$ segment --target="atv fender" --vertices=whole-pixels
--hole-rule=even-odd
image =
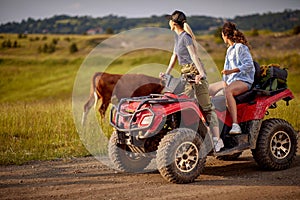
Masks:
[[[253,121],[249,121],[247,125],[247,132],[249,133],[249,137],[250,149],[254,149],[256,148],[257,140],[261,126],[263,120],[251,120]]]
[[[162,110],[162,107],[158,108],[160,109],[155,109],[155,106],[152,107],[152,110],[155,116],[159,116],[160,117],[155,117],[155,122],[154,120],[153,124],[146,134],[148,136],[153,134],[151,133],[155,133],[162,124],[160,123],[164,123],[164,120],[167,116],[180,112],[182,117],[181,118],[181,122],[180,126],[183,127],[187,127],[193,124],[198,123],[202,120],[202,123],[206,124],[206,120],[205,120],[204,116],[196,103],[186,102],[176,102],[178,103],[174,103],[164,106]]]

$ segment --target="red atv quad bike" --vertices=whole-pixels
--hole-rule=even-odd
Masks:
[[[282,170],[290,167],[296,155],[297,149],[297,134],[293,127],[285,120],[274,118],[264,120],[265,115],[269,113],[267,109],[276,108],[276,102],[283,100],[287,103],[294,98],[292,93],[289,89],[285,88],[271,92],[253,88],[248,92],[237,97],[238,118],[243,134],[235,135],[228,134],[231,128],[232,120],[226,108],[224,96],[217,96],[212,98],[219,121],[221,134],[225,147],[217,153],[214,148],[212,138],[205,118],[195,99],[188,98],[185,94],[180,94],[187,79],[183,78],[175,78],[166,74],[166,87],[164,95],[156,94],[148,96],[122,99],[117,106],[113,106],[110,115],[110,122],[114,129],[109,142],[108,152],[115,169],[125,172],[142,172],[154,158],[157,168],[162,176],[168,181],[174,183],[186,183],[193,182],[200,174],[204,168],[207,156],[214,156],[224,160],[232,160],[238,158],[244,150],[251,149],[254,159],[261,168],[271,170]]]

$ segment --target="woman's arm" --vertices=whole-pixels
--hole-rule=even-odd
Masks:
[[[228,74],[236,73],[240,72],[240,69],[238,68],[233,68],[235,69],[227,70],[222,70],[221,73],[225,75],[230,75]]]
[[[200,79],[206,76],[204,70],[204,68],[201,62],[200,61],[199,57],[197,55],[195,47],[193,45],[189,45],[188,47],[187,45],[187,48],[191,57],[192,60],[196,67],[199,72]]]
[[[160,71],[159,77],[162,78],[163,78],[165,74],[170,74],[170,73],[174,66],[177,60],[177,56],[175,52],[174,51],[170,59],[168,67],[165,73],[161,72]]]
[[[173,68],[177,60],[177,56],[175,52],[174,51],[170,59],[168,67],[165,73],[165,74],[169,74]]]

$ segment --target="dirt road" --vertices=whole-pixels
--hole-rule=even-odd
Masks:
[[[300,199],[300,153],[298,153],[293,167],[287,170],[281,171],[263,171],[258,168],[251,155],[251,151],[247,151],[236,161],[220,161],[212,157],[208,158],[205,170],[194,183],[190,184],[180,185],[172,184],[165,181],[158,172],[139,174],[134,174],[118,173],[102,164],[93,157],[41,162],[37,161],[20,166],[0,166],[0,199],[111,199],[208,199],[229,199],[233,200],[256,199]]]

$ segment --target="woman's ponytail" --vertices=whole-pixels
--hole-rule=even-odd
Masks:
[[[183,25],[183,27],[184,31],[185,31],[189,34],[190,34],[193,40],[196,40],[195,36],[191,28],[188,24],[188,23],[185,22]]]
[[[189,23],[184,22],[183,24],[183,28],[185,32],[186,32],[192,37],[194,46],[196,49],[197,50],[198,49],[197,46],[196,38],[191,28],[188,24]]]

